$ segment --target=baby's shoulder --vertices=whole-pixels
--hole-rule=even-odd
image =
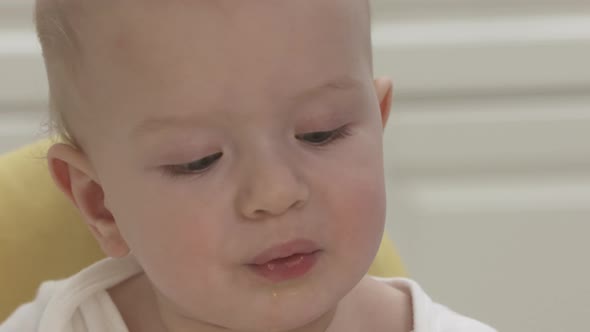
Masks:
[[[412,303],[411,294],[368,276],[359,283],[347,297],[348,307],[353,313],[346,316],[350,318],[354,318],[355,322],[351,325],[358,325],[359,330],[367,331],[406,332],[411,330],[413,320]]]
[[[389,319],[401,319],[405,321],[404,331],[423,332],[496,332],[496,330],[483,323],[455,312],[443,305],[434,302],[426,293],[419,284],[412,280],[404,278],[372,278],[375,285],[375,282],[382,286],[374,286],[375,291],[381,290],[383,293],[380,297],[384,298],[382,306],[378,308],[382,315],[390,314]],[[392,311],[392,307],[397,309]]]

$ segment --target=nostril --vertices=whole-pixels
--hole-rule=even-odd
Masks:
[[[305,204],[305,200],[298,200],[294,202],[291,207],[297,209],[302,208]]]

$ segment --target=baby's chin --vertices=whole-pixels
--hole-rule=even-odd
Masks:
[[[313,278],[290,283],[252,287],[243,287],[243,285],[226,286],[219,296],[213,296],[214,292],[209,293],[207,301],[190,301],[195,297],[185,292],[180,301],[184,304],[177,307],[184,307],[184,315],[198,321],[198,317],[207,317],[206,324],[239,331],[286,331],[297,330],[312,325],[318,325],[313,330],[325,330],[330,323],[335,312],[341,301],[358,283],[355,277],[349,279],[332,275],[324,274]]]
[[[361,272],[357,273],[346,273],[342,271],[338,274],[334,273],[335,269],[322,269],[321,263],[317,272],[307,278],[256,290],[249,296],[245,295],[245,301],[251,304],[249,312],[246,316],[250,318],[247,322],[249,326],[241,326],[252,328],[256,331],[286,331],[297,330],[309,325],[325,326],[321,329],[315,328],[310,330],[325,330],[331,321],[337,309],[341,303],[359,283],[365,274]]]
[[[242,320],[230,323],[236,330],[255,331],[288,331],[301,329],[305,327],[318,326],[324,326],[325,328],[316,330],[324,330],[331,322],[340,299],[340,297],[334,299],[334,295],[326,293],[304,297],[300,296],[296,299],[294,295],[288,300],[281,300],[282,295],[277,295],[276,300],[271,300],[265,305],[261,305],[258,310],[254,306],[251,306]]]
[[[339,325],[349,317],[345,317],[356,311],[355,306],[361,283],[351,274],[348,278],[331,278],[332,282],[324,283],[322,287],[313,289],[307,289],[298,293],[294,292],[279,293],[271,300],[266,299],[264,305],[260,306],[261,311],[250,311],[249,319],[236,326],[237,330],[258,331],[291,331],[298,330],[325,331],[331,326]]]

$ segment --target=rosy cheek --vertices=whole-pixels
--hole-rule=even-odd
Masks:
[[[348,215],[348,225],[347,225],[352,237],[359,234],[375,232],[381,228],[384,221],[384,200],[382,192],[379,188],[372,187],[374,188],[367,188],[364,190],[357,190],[355,194],[346,196],[346,208],[343,209],[342,213],[343,217]]]
[[[373,176],[358,178],[353,182],[347,183],[345,188],[342,186],[332,194],[337,195],[338,200],[334,202],[332,206],[335,211],[336,216],[330,226],[332,233],[339,238],[334,239],[340,252],[350,253],[351,258],[354,257],[360,263],[374,255],[374,252],[380,243],[385,221],[385,194],[383,181],[373,174]],[[351,251],[351,247],[356,248]]]

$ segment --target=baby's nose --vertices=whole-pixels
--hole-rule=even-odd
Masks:
[[[243,181],[237,197],[237,207],[240,214],[245,218],[251,220],[261,219],[271,216],[279,216],[294,208],[301,208],[307,202],[309,195],[309,189],[304,180],[297,172],[294,164],[277,156],[271,158],[257,159],[254,164],[248,166],[249,172],[245,172]]]

